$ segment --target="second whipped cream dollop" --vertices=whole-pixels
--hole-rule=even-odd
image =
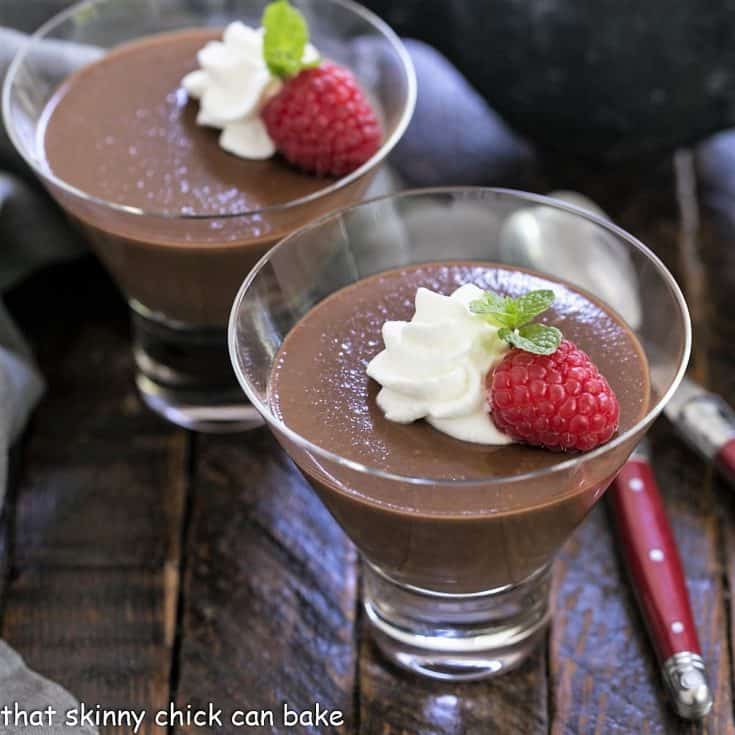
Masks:
[[[221,129],[220,146],[229,152],[247,159],[266,159],[274,155],[275,147],[260,116],[260,111],[269,99],[280,90],[282,82],[269,71],[264,59],[263,48],[263,28],[254,29],[238,21],[230,24],[224,32],[222,41],[210,41],[199,51],[197,58],[201,68],[186,75],[181,84],[190,96],[200,101],[197,124]],[[302,61],[309,63],[318,59],[319,55],[314,46],[307,44]]]
[[[482,297],[483,291],[475,285],[467,284],[457,289],[450,297],[422,288],[417,289],[414,315],[410,322],[388,321],[383,326],[382,333],[385,349],[368,364],[367,374],[383,386],[377,397],[378,405],[389,420],[406,424],[422,418],[438,430],[460,440],[491,445],[509,444],[514,440],[496,428],[489,414],[485,391],[485,376],[500,360],[510,347],[497,336],[497,329],[469,310],[470,303]]]

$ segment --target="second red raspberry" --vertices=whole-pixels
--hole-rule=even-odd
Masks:
[[[294,165],[317,175],[343,176],[356,169],[374,155],[380,147],[382,136],[380,123],[372,107],[350,71],[331,62],[324,62],[315,68],[303,70],[295,77],[286,81],[282,89],[264,107],[262,114],[268,133],[283,156]]]

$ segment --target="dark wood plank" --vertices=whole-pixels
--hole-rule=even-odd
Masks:
[[[108,278],[90,259],[81,264],[50,269],[39,274],[26,287],[15,291],[9,300],[26,333],[30,335],[48,386],[27,444],[18,499],[17,546],[18,563],[75,564],[102,565],[136,563],[159,565],[176,553],[181,500],[185,434],[165,424],[142,406],[135,394],[126,309]]]
[[[698,242],[707,283],[706,296],[706,311],[708,322],[706,334],[707,378],[711,387],[731,402],[735,402],[735,323],[731,301],[735,278],[735,137],[731,131],[726,135],[703,144],[697,152],[696,163],[697,184],[699,196],[699,224]]]
[[[100,267],[89,261],[43,272],[12,294],[9,303],[36,347],[40,365],[48,381],[48,393],[39,407],[28,438],[18,481],[14,565],[4,613],[2,636],[22,654],[30,666],[58,681],[88,705],[155,710],[167,704],[175,628],[181,529],[186,491],[187,439],[185,433],[171,428],[142,408],[133,389],[131,356],[125,308]],[[148,721],[145,733],[162,732]],[[103,728],[102,733],[127,732],[123,729]]]
[[[468,684],[454,684],[424,679],[397,671],[385,664],[373,644],[365,637],[361,649],[359,691],[360,733],[375,735],[477,735],[484,733],[521,733],[531,735],[546,733],[548,728],[547,714],[546,655],[543,647],[519,669],[493,680]]]
[[[89,707],[99,705],[106,709],[145,709],[152,712],[166,706],[169,693],[169,665],[171,640],[167,640],[169,602],[162,576],[151,570],[119,567],[73,567],[37,565],[22,571],[10,587],[3,628],[3,638],[19,652],[33,669],[64,686]],[[148,717],[141,733],[165,733],[166,728],[156,728]],[[103,727],[101,733],[130,733],[127,728]]]
[[[13,541],[15,510],[15,486],[18,463],[21,451],[20,443],[10,449],[6,467],[6,492],[5,497],[0,503],[0,626],[2,621],[7,586],[10,579],[13,551]]]
[[[6,506],[0,514],[0,622],[2,621],[5,602],[5,594],[10,574],[11,554],[9,539],[10,520],[11,515],[6,503]]]
[[[552,733],[611,732],[681,733],[701,731],[675,718],[668,707],[651,647],[643,631],[643,625],[617,555],[611,521],[604,507],[598,507],[564,550],[558,572],[556,591],[556,616],[551,638],[550,667],[553,695]],[[726,604],[719,557],[718,503],[698,459],[662,424],[653,429],[655,466],[682,554],[704,651],[716,689],[716,707],[702,731],[715,733],[732,731],[730,662],[725,621]],[[684,200],[690,193],[689,182],[680,180],[687,160],[671,159],[652,165],[626,170],[590,172],[583,167],[568,166],[553,179],[555,188],[572,188],[589,195],[618,223],[651,247],[667,263],[684,287],[693,283],[691,241],[697,226]],[[692,288],[692,296],[697,299],[702,288]],[[697,363],[703,371],[704,356],[698,356]],[[697,303],[694,314],[701,315],[703,309]]]
[[[708,387],[722,395],[731,405],[735,405],[735,323],[731,301],[735,279],[735,181],[733,165],[735,158],[735,137],[730,131],[703,143],[695,153],[700,225],[698,243],[702,258],[707,289],[705,294],[707,322],[706,336],[707,380]],[[730,591],[729,620],[729,644],[732,657],[735,638],[735,610],[732,599],[732,592],[735,588],[735,510],[732,485],[728,484],[709,467],[706,471],[719,501],[720,531],[724,547],[722,555],[726,582]]]
[[[674,435],[670,426],[665,423],[654,436],[653,448],[658,478],[666,492],[667,507],[682,559],[694,614],[715,700],[715,704],[703,730],[710,733],[735,733],[735,722],[733,718],[732,665],[732,649],[728,646],[727,613],[729,593],[722,564],[723,548],[723,529],[721,524],[722,496],[713,485],[711,470],[685,446],[682,462],[682,441]]]
[[[651,432],[654,466],[666,500],[667,509],[681,552],[695,616],[717,703],[705,727],[701,730],[678,719],[669,708],[657,666],[629,583],[616,551],[617,541],[612,529],[612,520],[604,505],[599,506],[565,549],[559,568],[559,583],[551,655],[555,692],[554,735],[588,732],[637,732],[669,734],[696,732],[726,733],[733,731],[728,651],[722,571],[719,556],[717,516],[712,512],[714,500],[705,480],[701,462],[684,455],[680,442],[664,423]]]
[[[265,429],[234,437],[200,437],[191,530],[188,545],[178,704],[200,707],[213,700],[229,715],[235,710],[274,710],[274,727],[265,726],[261,732],[284,732],[280,710],[285,701],[292,710],[308,710],[318,701],[323,707],[344,712],[345,726],[337,728],[304,727],[295,731],[307,733],[351,732],[356,645],[353,637],[356,588],[356,558],[352,546]],[[225,723],[222,733],[241,731]]]

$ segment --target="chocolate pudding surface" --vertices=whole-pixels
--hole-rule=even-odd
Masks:
[[[63,83],[48,106],[43,140],[47,163],[54,175],[91,196],[153,212],[207,215],[226,215],[289,202],[330,186],[333,180],[301,173],[277,156],[264,161],[247,160],[228,153],[218,146],[219,130],[197,125],[198,101],[188,99],[180,80],[197,66],[197,53],[208,41],[222,38],[222,29],[200,28],[148,36],[116,47],[101,59],[78,70]]]
[[[612,386],[620,403],[620,434],[635,425],[645,414],[649,405],[649,377],[646,357],[637,339],[620,317],[600,302],[566,284],[528,272],[487,263],[471,262],[445,262],[413,266],[368,277],[332,294],[309,311],[286,336],[274,363],[269,399],[273,413],[289,427],[318,446],[366,466],[401,475],[443,480],[478,480],[513,476],[548,468],[575,455],[521,445],[489,446],[460,441],[438,431],[422,420],[404,425],[387,420],[375,401],[380,386],[366,376],[366,364],[384,347],[380,329],[386,320],[408,320],[413,316],[416,290],[420,286],[448,295],[465,282],[506,295],[517,296],[533,289],[550,288],[557,294],[552,307],[538,320],[559,327],[566,337],[588,353]]]
[[[105,56],[73,73],[60,87],[46,108],[42,142],[48,167],[60,179],[97,198],[145,210],[145,216],[89,203],[52,184],[51,192],[80,227],[128,297],[165,320],[224,331],[234,297],[247,272],[280,239],[310,221],[359,200],[372,179],[373,171],[305,203],[238,216],[219,216],[289,202],[328,188],[334,180],[301,173],[278,156],[265,161],[251,161],[229,154],[217,145],[220,131],[196,125],[199,101],[188,99],[180,81],[198,65],[197,52],[210,40],[222,37],[222,29],[200,28],[143,37],[112,49]],[[224,347],[221,352],[222,365],[229,364]]]

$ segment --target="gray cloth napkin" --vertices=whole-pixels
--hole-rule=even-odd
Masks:
[[[84,249],[61,213],[33,178],[11,145],[4,128],[0,128],[0,294],[20,281],[34,269],[44,264],[77,256]],[[39,733],[91,735],[97,731],[86,727],[67,727],[64,723],[64,713],[79,703],[60,686],[31,671],[15,651],[0,640],[0,735],[35,735]],[[26,342],[13,323],[0,299],[0,510],[3,504],[6,490],[8,451],[23,429],[29,416],[42,394],[44,385]],[[0,28],[0,83],[3,79],[11,58],[24,41],[24,35],[6,28]],[[51,707],[59,714],[43,727],[25,724],[24,715],[15,713],[15,706],[26,715]],[[69,61],[68,48],[48,48],[49,59]],[[3,716],[2,710],[6,705],[13,711],[8,719]]]
[[[69,735],[73,733],[80,735],[95,735],[96,730],[87,726],[77,727],[68,727],[64,725],[66,713],[73,709],[78,708],[79,704],[71,695],[58,685],[29,670],[19,655],[0,640],[0,735]],[[6,705],[9,709],[8,717],[4,717],[1,711]],[[52,707],[55,712],[44,713],[47,707]],[[16,712],[16,702],[20,706]],[[40,714],[31,715],[32,711]]]
[[[0,294],[14,285],[40,265],[77,256],[82,250],[81,244],[61,213],[34,179],[12,146],[4,128],[0,137],[0,240],[2,247],[0,258]],[[5,494],[7,455],[10,446],[19,435],[43,390],[42,379],[34,365],[30,351],[0,302],[0,509]],[[12,58],[25,40],[24,35],[7,28],[0,28],[0,81],[2,81]],[[38,62],[71,65],[73,53],[68,46],[54,43],[38,54]]]

